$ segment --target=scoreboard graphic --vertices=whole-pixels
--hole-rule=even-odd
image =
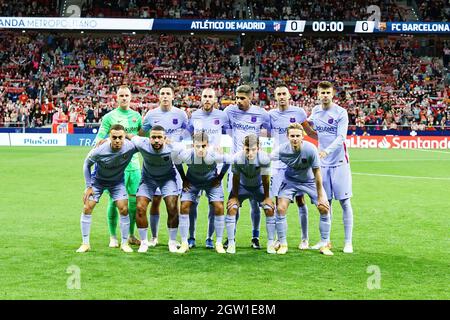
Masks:
[[[388,22],[366,21],[322,21],[288,20],[269,21],[265,20],[210,20],[144,19],[94,18],[34,17],[0,17],[0,29],[68,30],[103,31],[101,30],[144,31],[175,31],[206,32],[248,32],[271,33],[293,33],[313,35],[318,34],[366,34],[375,33],[394,34],[398,33],[407,34],[450,34],[450,22]]]

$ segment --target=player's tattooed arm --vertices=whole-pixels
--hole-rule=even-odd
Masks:
[[[99,147],[101,145],[107,141],[109,139],[105,138],[107,139],[102,139],[97,142],[94,147],[95,148]]]
[[[93,189],[92,187],[89,187],[85,189],[83,196],[83,204],[87,204],[86,203],[93,194],[94,194]]]
[[[264,197],[263,206],[267,206],[266,205],[274,209],[274,205],[272,200],[270,197],[270,176],[268,175],[262,175],[262,181],[264,193]]]
[[[302,124],[302,126],[306,134],[310,137],[316,140],[318,140],[318,137],[317,133],[312,127],[308,121],[304,121]]]
[[[228,170],[230,166],[230,164],[224,162],[224,163],[220,172],[211,182],[211,185],[214,187],[219,187],[222,181],[224,176]]]
[[[180,175],[181,178],[183,183],[183,189],[184,191],[188,191],[191,185],[184,171],[183,165],[181,164],[176,164],[175,166]]]
[[[84,161],[83,170],[85,181],[86,188],[83,195],[83,203],[87,203],[86,202],[93,193],[92,185],[91,168],[92,166],[95,162],[95,152],[93,148]]]
[[[323,189],[321,171],[320,173],[320,168],[312,168],[315,179],[316,186],[318,197],[318,206],[320,205],[324,206],[328,212],[330,207],[326,196]]]
[[[328,156],[328,153],[325,151],[320,151],[319,153],[319,157],[322,159]]]
[[[138,132],[138,135],[142,137],[145,137],[146,136],[146,132],[142,129],[144,128],[140,128]]]

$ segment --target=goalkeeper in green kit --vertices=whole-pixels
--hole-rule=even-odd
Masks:
[[[110,128],[112,125],[119,124],[125,128],[127,134],[138,135],[138,132],[142,125],[142,118],[140,114],[130,108],[131,96],[131,92],[128,86],[122,84],[117,91],[117,97],[118,107],[102,117],[100,129],[95,139],[96,146],[100,140],[108,138]],[[134,232],[136,224],[136,194],[141,178],[141,171],[140,162],[138,157],[138,153],[136,153],[127,167],[125,171],[124,181],[129,196],[128,203],[128,212],[130,217],[129,244],[139,245],[140,241],[134,236]],[[109,247],[119,247],[119,243],[117,239],[116,232],[118,220],[118,211],[112,198],[110,196],[107,211],[107,216],[110,238]]]

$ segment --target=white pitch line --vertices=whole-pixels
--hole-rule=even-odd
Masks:
[[[392,160],[384,159],[367,159],[365,160],[350,160],[351,164],[353,162],[406,162],[425,161],[450,161],[450,159],[390,159]]]
[[[367,176],[384,177],[402,178],[415,179],[422,179],[441,180],[450,181],[450,178],[433,177],[417,176],[404,176],[398,175],[378,174],[365,173],[357,172],[352,172],[353,175],[363,175]]]
[[[450,152],[442,151],[433,150],[423,149],[407,149],[410,150],[418,151],[422,152],[426,152],[439,153],[450,154]]]

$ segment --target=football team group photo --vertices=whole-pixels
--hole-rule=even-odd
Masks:
[[[130,108],[131,94],[130,88],[123,84],[117,91],[118,107],[104,117],[96,139],[98,143],[86,158],[83,168],[86,186],[83,198],[84,205],[81,220],[82,244],[77,252],[87,252],[91,249],[89,237],[93,210],[104,190],[110,195],[107,212],[110,239],[109,247],[118,247],[126,253],[133,252],[132,245],[139,245],[138,252],[144,253],[159,243],[158,236],[161,199],[165,202],[167,216],[168,250],[173,253],[185,253],[196,246],[196,220],[199,215],[197,206],[203,191],[209,203],[209,212],[200,212],[201,218],[208,218],[208,232],[204,246],[219,253],[235,254],[236,250],[235,235],[242,202],[248,200],[251,205],[252,234],[247,244],[256,249],[262,249],[259,239],[261,220],[265,220],[267,243],[264,247],[269,254],[286,254],[288,250],[286,213],[291,202],[298,206],[299,225],[294,228],[301,228],[301,238],[297,247],[301,250],[316,250],[325,255],[333,255],[330,237],[331,225],[331,203],[334,199],[341,204],[346,242],[338,246],[346,253],[353,253],[352,239],[353,213],[351,203],[352,189],[349,156],[345,144],[349,118],[345,110],[333,102],[334,88],[329,81],[318,83],[318,97],[321,103],[314,108],[309,118],[302,108],[290,105],[290,93],[286,85],[276,86],[274,93],[278,107],[268,112],[251,104],[253,92],[249,85],[240,85],[236,91],[236,103],[218,111],[215,91],[211,88],[202,89],[201,108],[189,115],[172,105],[175,89],[169,86],[159,88],[160,106],[148,112],[143,119]],[[319,219],[320,242],[309,246],[308,218]],[[273,149],[269,154],[263,150],[260,137],[270,137],[274,142]],[[229,151],[225,151],[221,143],[223,134],[229,134],[233,143]],[[311,201],[317,208],[316,212],[309,213],[305,201]],[[302,138],[307,135],[318,141],[318,147]],[[116,232],[118,220],[120,228],[120,245]],[[148,235],[149,219],[151,234],[150,240]],[[137,157],[142,156],[142,165]],[[225,229],[226,239],[223,244]],[[190,143],[184,144],[186,138]],[[151,202],[150,215],[148,208]]]
[[[450,291],[449,254],[450,211],[447,203],[450,187],[450,2],[446,0],[166,0],[0,0],[0,300],[86,300],[127,300],[108,307],[112,317],[133,316],[133,312],[142,310],[153,317],[160,308],[167,319],[233,316],[281,319],[304,316],[304,310],[336,316],[334,304],[298,300],[448,300]],[[79,310],[86,317],[84,306],[66,306],[65,313]],[[343,305],[344,316],[355,313],[352,306]],[[385,310],[368,305],[364,312]]]

